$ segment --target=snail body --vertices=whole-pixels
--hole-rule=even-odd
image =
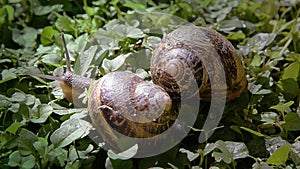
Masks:
[[[152,79],[154,83],[147,82],[133,73],[122,71],[111,72],[96,80],[76,75],[71,71],[69,57],[64,38],[62,38],[65,46],[67,65],[67,72],[61,77],[55,77],[47,75],[31,74],[37,76],[60,81],[65,97],[70,101],[75,101],[74,94],[82,93],[89,88],[88,107],[89,114],[94,125],[97,131],[106,143],[115,146],[120,134],[133,138],[149,138],[161,134],[174,124],[177,117],[175,109],[178,97],[183,93],[182,97],[193,97],[199,92],[201,99],[209,99],[211,96],[211,87],[214,86],[220,92],[227,91],[227,99],[233,99],[237,97],[247,89],[247,82],[242,64],[233,47],[223,36],[213,30],[197,27],[185,26],[177,29],[166,36],[155,50],[152,57],[150,69]],[[218,71],[225,71],[226,81],[222,80],[219,84],[211,84],[210,72],[214,72],[215,79],[218,79],[219,75]],[[192,79],[196,79],[196,89],[192,88]],[[214,68],[219,66],[225,69]]]

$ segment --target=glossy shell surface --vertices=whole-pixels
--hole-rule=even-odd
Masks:
[[[219,33],[211,29],[192,26],[182,26],[165,36],[162,40],[158,47],[154,50],[151,62],[151,75],[154,83],[164,88],[169,93],[172,98],[183,97],[188,98],[199,93],[201,99],[210,100],[213,91],[215,95],[226,95],[227,99],[231,100],[240,96],[247,88],[247,81],[240,57],[237,54],[231,43],[223,36]],[[197,83],[197,89],[191,87],[193,81]]]
[[[172,101],[168,94],[160,87],[154,84],[145,81],[133,73],[117,71],[107,74],[95,83],[90,97],[94,99],[89,99],[89,113],[95,127],[106,142],[116,143],[117,141],[122,135],[137,138],[145,138],[154,136],[163,132],[175,121],[176,117],[171,111]]]

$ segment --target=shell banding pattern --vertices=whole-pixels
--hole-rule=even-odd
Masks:
[[[119,138],[126,136],[134,138],[146,138],[155,136],[163,132],[169,128],[176,119],[176,115],[171,112],[172,101],[168,94],[159,86],[145,81],[133,73],[117,71],[108,74],[103,77],[95,84],[90,97],[98,99],[89,99],[89,105],[90,115],[97,130],[106,142],[111,143],[116,143]]]
[[[122,152],[123,149],[129,148],[127,144],[123,147],[126,142],[131,145],[135,143],[138,145],[139,149],[135,157],[147,157],[159,154],[168,150],[181,141],[186,135],[186,131],[180,125],[179,121],[184,121],[187,126],[192,126],[197,118],[187,118],[190,120],[180,120],[186,118],[185,114],[180,112],[185,108],[181,108],[179,113],[176,109],[178,104],[173,104],[173,101],[167,92],[161,87],[155,84],[144,81],[143,79],[132,73],[121,71],[118,71],[107,74],[93,84],[90,88],[91,93],[89,97],[94,99],[89,99],[88,108],[92,122],[96,130],[100,135],[100,139],[94,138],[92,133],[92,138],[97,141],[104,141],[106,146],[104,148],[112,149],[115,152]],[[196,102],[195,108],[199,107]],[[191,111],[191,109],[185,111]],[[98,137],[96,133],[95,137]]]
[[[180,44],[178,44],[168,49],[164,47],[157,53],[157,49],[153,55],[158,55],[163,56],[158,58],[153,58],[151,70],[153,82],[162,86],[170,94],[173,99],[179,99],[182,97],[187,98],[185,97],[194,96],[198,89],[191,90],[191,83],[195,77],[194,78],[194,74],[198,76],[199,80],[197,81],[198,85],[202,83],[202,74],[203,70],[202,63],[199,58],[191,58],[196,55],[191,49],[190,51],[188,46],[184,46]],[[190,67],[197,67],[197,70],[190,71]],[[181,97],[182,91],[185,91],[186,95]],[[189,60],[194,60],[193,62],[189,62]]]
[[[153,81],[164,88],[172,97],[184,97],[193,96],[199,92],[201,99],[210,100],[212,91],[216,94],[224,95],[224,92],[227,93],[227,99],[231,100],[237,97],[247,89],[247,81],[245,77],[245,72],[240,59],[236,53],[234,48],[229,41],[217,32],[213,30],[205,28],[189,26],[182,26],[166,36],[155,50],[152,57],[151,64],[151,72]],[[196,78],[198,86],[198,90],[191,90],[190,86],[191,78]],[[188,96],[179,95],[183,90],[189,90],[186,92]],[[185,71],[189,69],[186,69],[185,65],[192,70],[192,74]],[[225,80],[222,76],[220,72],[225,72]],[[211,83],[213,77],[217,83]],[[213,87],[214,91],[211,90]]]

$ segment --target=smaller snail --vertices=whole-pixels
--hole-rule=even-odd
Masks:
[[[92,121],[97,131],[101,136],[103,140],[111,146],[115,147],[119,137],[115,135],[120,133],[126,136],[136,138],[143,138],[152,137],[165,131],[176,119],[176,115],[171,111],[172,107],[172,101],[169,95],[158,85],[145,81],[134,73],[122,71],[111,72],[96,80],[74,74],[71,69],[69,56],[64,37],[62,34],[62,38],[65,50],[67,67],[66,71],[62,77],[57,77],[33,73],[28,73],[26,74],[59,81],[65,97],[69,101],[75,101],[76,97],[87,89],[89,94],[88,99],[88,110]]]
[[[109,125],[118,132],[130,137],[143,138],[155,136],[166,130],[176,118],[176,116],[171,114],[172,101],[168,94],[159,86],[145,81],[141,78],[132,73],[117,71],[118,72],[113,72],[106,75],[96,82],[92,90],[88,104],[88,110],[89,108],[91,118],[97,128],[110,129]],[[113,131],[109,132],[104,130],[100,130],[102,136],[106,133],[112,133]],[[105,123],[102,119],[106,119]]]

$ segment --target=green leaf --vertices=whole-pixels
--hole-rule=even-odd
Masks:
[[[113,150],[108,150],[107,154],[109,158],[113,159],[114,160],[118,159],[125,160],[132,158],[137,153],[138,149],[138,145],[136,143],[135,145],[126,150],[122,152],[117,154],[112,151]]]
[[[27,94],[25,99],[25,103],[27,106],[32,105],[37,101],[35,97],[32,95]]]
[[[38,139],[39,140],[33,143],[33,147],[36,149],[40,156],[44,156],[47,151],[48,141],[44,138],[39,137]]]
[[[13,105],[12,103],[8,110],[13,112],[16,113],[18,112],[20,108],[20,104],[18,103],[14,103]]]
[[[60,59],[61,59],[59,55],[55,54],[50,54],[52,53],[44,55],[42,57],[42,62],[48,64],[54,65],[58,65],[60,61]]]
[[[265,136],[259,132],[253,130],[249,128],[244,127],[240,127],[240,128],[253,134],[260,137],[261,137]]]
[[[15,92],[12,96],[12,97],[8,99],[12,102],[24,102],[26,98],[26,97],[25,93],[21,92]]]
[[[290,78],[286,79],[283,79],[279,81],[276,85],[278,91],[282,93],[283,93],[285,99],[287,100],[291,100],[298,96],[298,93],[299,89],[298,84],[294,79]]]
[[[11,22],[14,18],[14,12],[15,12],[14,8],[10,5],[4,5],[3,8],[4,9],[6,10],[7,16],[8,21]]]
[[[272,109],[274,109],[282,113],[283,114],[287,108],[288,108],[295,103],[293,102],[295,101],[290,101],[284,104],[277,105],[269,107]]]
[[[91,16],[95,15],[97,11],[96,8],[85,6],[84,9],[86,11],[87,15]]]
[[[72,145],[69,151],[69,154],[68,159],[70,162],[74,162],[76,159],[81,158],[77,155],[79,155],[79,151],[77,150],[75,150],[77,149],[73,146]]]
[[[233,40],[242,40],[246,38],[244,37],[246,37],[244,33],[240,32],[236,32],[238,33],[232,33],[227,36],[228,39]]]
[[[228,163],[228,164],[232,162],[236,159],[245,158],[249,156],[249,153],[247,148],[245,144],[241,142],[237,142],[227,141],[225,142],[221,140],[219,140],[215,143],[211,144],[207,144],[204,150],[204,155],[208,154],[210,152],[215,149],[219,149],[221,151],[214,151],[212,154],[212,156],[216,158],[214,159],[219,162],[222,160],[226,163]]]
[[[90,48],[81,53],[76,62],[77,70],[75,71],[74,69],[74,72],[78,72],[77,73],[82,75],[86,73],[88,69],[89,68],[90,68],[92,62],[96,54],[100,52],[97,52],[98,48],[97,46],[91,46]],[[81,70],[78,70],[79,69]]]
[[[285,145],[280,147],[268,158],[269,159],[265,162],[268,164],[279,165],[285,165],[286,162],[288,158],[288,155],[290,151],[290,147],[289,145]]]
[[[106,161],[105,166],[106,168],[121,169],[131,169],[133,168],[133,164],[132,160],[128,159],[130,160],[124,160],[118,159],[112,160],[114,159],[107,158]]]
[[[12,29],[13,33],[13,37],[12,37],[14,41],[20,45],[25,47],[26,48],[30,48],[35,46],[36,44],[36,40],[38,33],[38,32],[35,28],[29,27],[25,27],[22,31],[15,28]]]
[[[194,153],[190,151],[183,148],[181,148],[180,147],[179,152],[184,153],[188,154],[187,155],[188,160],[191,161],[195,160],[200,154],[198,153]]]
[[[44,28],[41,34],[41,38],[40,39],[42,44],[46,46],[47,45],[49,45],[53,43],[54,41],[54,36],[60,33],[51,26],[48,26]]]
[[[283,128],[285,128],[287,130],[292,131],[296,131],[300,130],[300,117],[297,113],[291,112],[287,113],[287,114],[284,119],[285,119],[284,124],[282,124]]]
[[[273,169],[273,167],[269,166],[267,163],[263,162],[258,162],[258,161],[254,164],[253,164],[252,168],[255,169]]]
[[[73,118],[64,122],[61,126],[61,127],[54,131],[50,137],[51,142],[58,147],[63,147],[68,145],[77,139],[83,137],[88,134],[88,133],[91,128],[91,124],[85,121],[80,119]]]
[[[130,2],[126,2],[125,4],[124,2],[124,7],[127,7],[133,9],[138,9],[136,8],[142,9],[146,9],[146,8],[143,4]]]
[[[255,55],[253,59],[252,60],[252,61],[250,65],[253,66],[260,66],[262,64],[261,60],[261,56],[257,54],[258,55]]]
[[[15,68],[10,68],[12,69],[5,69],[1,72],[2,80],[1,79],[0,84],[3,83],[4,83],[8,81],[16,78],[17,77],[15,72]]]
[[[262,121],[268,124],[273,124],[278,117],[278,114],[274,112],[265,112],[261,114],[261,121]]]
[[[77,113],[83,111],[81,110],[76,108],[72,109],[73,108],[69,109],[54,109],[53,112],[57,114],[62,116],[63,115],[67,115]]]
[[[292,144],[291,149],[291,157],[294,163],[299,166],[300,164],[300,142],[298,139],[296,142]]]
[[[160,43],[161,39],[162,38],[154,36],[151,36],[147,37],[147,38],[143,44],[146,48],[155,49],[158,45]]]
[[[238,159],[245,158],[249,156],[249,153],[247,147],[244,142],[239,142],[225,141],[227,147],[230,153],[231,153],[232,159]]]
[[[232,31],[227,37],[228,39],[237,40],[242,40],[246,39],[246,35],[241,31],[237,32],[231,30],[234,30],[238,28],[244,28],[246,27],[250,29],[255,27],[256,26],[252,23],[244,20],[241,20],[237,18],[233,18],[229,20],[224,20],[219,23],[220,27],[218,29],[225,32]],[[245,38],[241,39],[239,39],[243,37]]]
[[[115,58],[111,60],[105,58],[103,61],[102,66],[102,67],[105,71],[107,73],[114,71],[115,71],[121,67],[124,63],[126,58],[130,55],[130,53],[128,54],[120,55]]]
[[[272,43],[277,35],[278,34],[272,33],[258,33],[256,34],[252,37],[248,39],[248,44],[244,47],[248,48],[246,47],[251,47],[254,52],[257,53],[263,49],[271,43]]]
[[[21,165],[21,159],[22,161],[21,156],[19,152],[20,151],[14,151],[14,152],[10,154],[9,159],[8,165],[11,167],[16,167]]]
[[[18,3],[22,1],[23,0],[8,0],[9,3]]]
[[[30,169],[34,167],[35,165],[35,159],[33,155],[31,154],[28,156],[26,156],[22,158],[22,162],[21,167],[25,169]]]
[[[3,107],[8,107],[11,105],[11,101],[10,103],[9,98],[5,96],[0,94],[0,106]]]
[[[216,144],[214,143],[207,143],[203,151],[204,156],[205,156],[211,152],[216,148]]]
[[[44,123],[53,111],[53,109],[50,105],[46,104],[40,104],[42,105],[38,105],[35,109],[32,110],[34,111],[30,114],[30,118],[31,122],[36,123]]]
[[[29,115],[29,111],[30,111],[28,106],[23,102],[19,104],[20,106],[18,112],[18,114],[22,115],[22,117],[25,121],[26,118],[26,121],[29,121],[29,117],[30,119]]]
[[[261,9],[262,12],[268,14],[268,18],[269,16],[270,18],[275,16],[278,12],[279,4],[279,2],[274,0],[271,0],[267,1],[263,1],[263,5],[262,3],[260,10]]]
[[[122,37],[137,38],[143,38],[145,35],[141,29],[133,27],[134,26],[124,25],[120,25],[113,27],[113,32]]]
[[[47,157],[49,160],[50,161],[58,161],[60,166],[65,166],[65,163],[68,157],[68,151],[64,149],[63,149],[60,147],[55,148],[55,149],[51,146],[53,146],[53,144],[49,146],[49,149],[52,150],[48,152]]]
[[[62,9],[63,5],[59,4],[55,5],[49,6],[39,6],[35,8],[34,7],[34,11],[35,15],[42,16],[40,15],[45,15],[52,12],[58,11]]]
[[[133,67],[137,68],[138,69],[149,69],[151,59],[151,55],[145,50],[140,50],[136,52],[131,54],[127,59],[126,57],[126,63],[128,63]]]
[[[109,50],[107,51],[115,50],[119,50],[121,48],[118,43],[119,43],[119,39],[113,37],[116,36],[111,34],[114,34],[110,32],[105,30],[100,29],[92,36],[91,40],[97,41],[97,43],[102,49],[103,50]],[[100,39],[101,39],[101,41],[97,40]]]
[[[79,55],[85,50],[89,42],[89,39],[90,37],[88,33],[85,33],[81,35],[76,38],[75,41],[73,41],[69,40],[69,46],[70,44],[74,45],[74,50],[79,52]]]
[[[129,29],[126,34],[127,37],[132,38],[143,38],[145,35],[142,30],[134,27],[129,27],[131,28],[127,28]]]
[[[220,140],[215,143],[216,147],[217,150],[218,148],[221,152],[214,151],[212,154],[212,155],[218,163],[219,162],[223,160],[226,163],[228,164],[232,162],[234,160],[231,157],[231,155],[227,147],[226,148],[226,143],[224,141],[220,141]]]
[[[144,79],[147,79],[145,78],[149,77],[149,73],[143,69],[137,69],[135,73],[136,75]]]
[[[282,137],[278,136],[273,136],[275,137],[269,137],[265,138],[265,143],[267,151],[269,151],[271,154],[277,150],[277,148],[285,145],[290,145],[290,144],[286,139],[285,141]]]
[[[71,148],[69,150],[69,155],[68,159],[72,162],[73,162],[80,158],[85,159],[89,158],[89,156],[91,152],[94,148],[93,145],[89,144],[89,146],[85,149],[87,150],[80,151],[78,147],[71,146]]]
[[[182,14],[183,13],[185,14],[181,16],[185,19],[188,19],[188,16],[191,16],[193,11],[193,9],[191,5],[189,3],[179,2],[178,4],[178,8],[179,6],[182,10]]]
[[[14,151],[11,155],[10,153],[8,165],[12,167],[19,167],[23,169],[30,169],[34,167],[35,165],[35,159],[33,155],[32,154],[26,155],[22,155],[20,151]]]
[[[296,81],[297,81],[300,74],[300,63],[298,62],[293,62],[295,63],[291,63],[288,67],[283,70],[283,73],[281,79],[288,79],[290,78]]]
[[[18,141],[17,139],[19,147],[25,150],[34,150],[33,145],[34,142],[38,140],[38,138],[33,132],[29,130],[24,128],[20,128],[18,134]]]
[[[70,17],[66,16],[63,16],[59,17],[55,23],[55,26],[61,31],[70,32],[74,32],[76,27],[75,26],[74,22]]]
[[[24,125],[23,123],[19,122],[15,122],[11,124],[5,131],[11,133],[11,134],[15,134],[18,130],[18,129]]]

